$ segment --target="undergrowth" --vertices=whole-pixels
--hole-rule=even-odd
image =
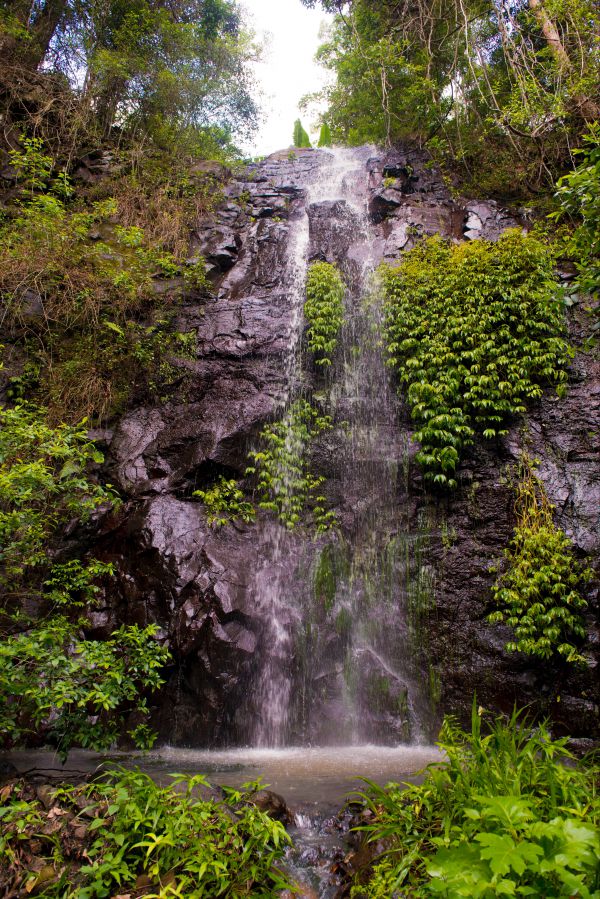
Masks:
[[[127,714],[146,715],[146,692],[161,684],[160,672],[169,654],[156,640],[157,627],[121,626],[104,642],[86,639],[87,616],[97,605],[100,578],[109,583],[114,570],[111,564],[94,559],[70,558],[63,548],[58,552],[68,526],[74,538],[77,525],[85,525],[95,513],[119,504],[112,487],[97,484],[91,471],[104,457],[87,437],[86,425],[49,427],[45,410],[27,404],[0,410],[0,747],[5,748],[29,740],[52,743],[64,757],[73,744],[99,749],[107,749],[127,726]],[[131,735],[144,745],[151,741],[150,734],[139,730]]]
[[[599,766],[577,762],[566,747],[567,739],[552,739],[545,724],[534,726],[516,711],[508,721],[500,718],[487,724],[474,703],[470,733],[462,730],[451,718],[445,720],[438,743],[445,757],[427,767],[421,784],[389,784],[384,788],[370,782],[368,793],[362,795],[373,814],[373,821],[359,828],[370,842],[379,841],[384,848],[366,885],[356,882],[351,894],[354,899],[444,896],[454,899],[490,899],[495,896],[568,897],[595,899],[600,896],[600,801],[597,794]]]
[[[2,789],[3,806],[0,812],[0,872],[4,886],[46,899],[107,899],[116,895],[148,899],[210,899],[214,897],[271,897],[290,885],[278,865],[289,839],[282,824],[269,818],[251,802],[259,784],[246,784],[240,790],[211,788],[204,778],[173,775],[168,786],[161,789],[143,772],[117,769],[90,786],[60,787],[51,792],[51,809],[48,813],[27,786],[17,783]]]
[[[172,218],[173,204],[191,202],[191,182],[168,178],[161,170],[156,175],[154,201],[140,195],[134,203],[128,191],[140,184],[132,173],[100,182],[94,190],[76,192],[66,173],[53,174],[52,161],[37,138],[22,138],[22,149],[11,152],[11,161],[18,178],[18,193],[0,225],[0,292],[4,305],[2,324],[12,343],[21,347],[28,356],[26,367],[37,366],[37,379],[22,379],[20,398],[36,399],[48,408],[51,420],[75,423],[84,417],[100,420],[120,412],[135,392],[143,391],[152,401],[162,400],[183,376],[173,359],[194,353],[193,336],[179,333],[173,324],[177,302],[189,290],[207,296],[211,290],[203,257],[185,259],[183,244],[189,245],[188,217]],[[111,188],[117,195],[106,195]]]

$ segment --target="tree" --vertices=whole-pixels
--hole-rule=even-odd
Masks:
[[[256,57],[256,49],[245,30],[236,0],[47,0],[29,5],[20,0],[16,4],[4,2],[0,9],[0,47],[17,61],[17,67],[0,70],[0,103],[2,99],[2,81],[9,97],[13,98],[11,79],[48,77],[58,72],[80,101],[79,116],[86,115],[103,137],[109,134],[114,125],[118,125],[120,135],[140,133],[153,137],[160,144],[190,129],[222,129],[228,134],[253,128],[258,110],[252,98],[253,81],[248,63]]]
[[[310,148],[311,146],[310,139],[307,133],[303,127],[300,119],[297,119],[294,124],[293,139],[294,146],[301,148]]]
[[[330,147],[332,144],[332,138],[330,129],[328,124],[326,122],[322,124],[319,137],[318,144],[319,147]]]
[[[334,139],[354,144],[371,141],[387,144],[399,139],[413,138],[460,166],[476,188],[505,194],[540,190],[572,165],[571,148],[579,143],[588,123],[600,114],[597,89],[600,78],[600,9],[593,0],[431,0],[384,0],[376,5],[368,0],[355,0],[338,5],[332,28],[318,55],[321,62],[335,74],[335,82],[324,94],[329,106],[326,117]]]

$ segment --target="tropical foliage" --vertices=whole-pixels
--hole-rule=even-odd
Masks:
[[[488,440],[505,433],[509,417],[525,412],[527,402],[540,396],[543,384],[563,385],[567,377],[565,366],[571,353],[565,339],[563,300],[553,272],[553,253],[539,238],[513,230],[506,232],[496,244],[478,240],[453,247],[436,237],[426,240],[404,255],[399,267],[382,271],[386,309],[385,336],[390,360],[407,397],[417,429],[414,436],[421,445],[417,456],[428,482],[442,486],[455,487],[457,464],[465,447],[471,445],[478,433]]]
[[[576,153],[583,159],[574,171],[559,180],[557,196],[563,211],[576,219],[576,226],[569,249],[577,267],[578,275],[577,283],[580,290],[589,292],[597,295],[600,291],[600,124],[596,123],[585,137],[585,147]],[[555,213],[553,217],[560,217],[560,213]]]
[[[530,724],[516,713],[507,722],[499,718],[486,726],[481,710],[474,705],[470,732],[463,731],[451,718],[443,723],[439,744],[444,756],[440,762],[428,766],[422,784],[390,784],[384,788],[371,784],[366,799],[375,819],[360,828],[368,840],[385,847],[366,886],[356,886],[351,895],[368,899],[444,896],[454,899],[490,899],[495,896],[596,897],[600,894],[600,803],[597,792],[598,765],[578,763],[566,747],[567,739],[552,739],[546,726]]]
[[[89,786],[61,787],[51,791],[51,817],[33,791],[18,782],[3,790],[3,807],[0,813],[0,875],[5,886],[48,899],[105,899],[118,895],[134,895],[143,899],[210,899],[214,897],[273,896],[290,885],[278,865],[289,839],[281,823],[272,820],[251,802],[259,784],[246,784],[240,791],[226,788],[220,796],[202,777],[173,776],[168,786],[161,788],[142,772],[117,769]],[[28,859],[37,863],[33,869],[27,867]]]
[[[571,165],[571,147],[578,145],[587,123],[599,119],[598,88],[600,77],[599,11],[594,0],[521,0],[489,3],[478,0],[384,0],[375,4],[366,0],[352,0],[347,5],[321,0],[321,5],[334,13],[334,24],[319,53],[320,60],[336,76],[332,86],[323,92],[328,105],[326,116],[336,141],[358,144],[371,141],[388,144],[402,138],[415,138],[461,171],[473,190],[515,194],[551,186],[556,176]],[[318,0],[303,0],[312,7]]]
[[[117,501],[113,491],[94,482],[89,470],[103,461],[102,454],[89,442],[84,425],[49,427],[43,410],[23,405],[0,411],[0,586],[3,600],[0,609],[0,742],[4,747],[27,739],[51,740],[64,756],[73,744],[105,749],[124,728],[124,716],[134,709],[143,714],[147,708],[141,692],[159,685],[159,670],[167,659],[167,651],[154,640],[156,628],[120,627],[106,643],[85,639],[86,612],[93,608],[98,591],[97,580],[111,577],[112,566],[93,559],[86,562],[55,554],[67,525],[84,522],[104,504],[109,507]]]
[[[311,445],[318,436],[332,428],[331,417],[322,414],[304,399],[298,399],[291,404],[280,421],[264,426],[260,436],[262,448],[248,454],[253,463],[245,472],[256,476],[259,507],[273,512],[285,527],[292,529],[302,522],[308,512],[312,513],[317,532],[327,530],[335,524],[336,518],[335,513],[327,509],[323,488],[325,477],[312,474],[310,462]]]
[[[515,640],[508,643],[506,650],[517,651],[547,659],[558,654],[570,662],[584,661],[573,640],[581,641],[585,636],[585,625],[582,614],[588,604],[579,592],[592,573],[574,558],[571,543],[564,532],[555,526],[552,516],[552,509],[541,483],[535,476],[531,463],[527,460],[523,460],[517,485],[515,506],[517,521],[512,541],[505,553],[505,565],[493,588],[493,601],[500,608],[489,616],[490,623],[505,623],[515,630]]]
[[[255,518],[255,512],[253,505],[245,499],[245,495],[235,479],[227,479],[222,475],[213,486],[205,490],[195,490],[193,495],[199,497],[205,504],[208,514],[208,523],[218,527],[240,520],[247,524]]]
[[[338,335],[343,322],[343,303],[345,287],[340,271],[332,264],[320,261],[312,263],[309,267],[306,280],[306,300],[304,306],[304,312],[308,325],[307,337],[309,350],[315,357],[316,364],[322,366],[331,365],[332,355],[337,344]]]

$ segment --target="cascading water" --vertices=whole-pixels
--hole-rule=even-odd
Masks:
[[[266,524],[268,548],[254,577],[252,596],[266,623],[262,662],[250,694],[249,741],[255,746],[322,745],[421,741],[430,714],[429,685],[425,685],[415,649],[420,616],[431,600],[432,576],[420,557],[427,540],[427,522],[419,533],[408,533],[402,494],[403,472],[409,463],[405,432],[397,426],[399,407],[381,347],[382,310],[374,272],[378,262],[368,210],[367,162],[371,147],[321,152],[321,164],[311,176],[301,214],[292,221],[286,281],[298,330],[290,335],[287,400],[301,394],[317,403],[336,421],[335,431],[313,448],[319,472],[326,474],[329,497],[339,514],[339,528],[315,542],[272,521]],[[305,275],[309,261],[319,258],[338,264],[347,284],[345,323],[330,372],[317,371],[300,347]],[[296,439],[290,424],[289,441]]]

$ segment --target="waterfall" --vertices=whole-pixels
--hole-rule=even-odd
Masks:
[[[364,147],[319,151],[320,164],[306,185],[303,207],[290,223],[286,285],[294,319],[287,358],[288,392],[281,406],[302,393],[334,418],[335,430],[311,448],[327,477],[327,492],[339,515],[339,527],[315,542],[308,534],[291,533],[275,521],[266,522],[266,550],[252,582],[252,596],[266,623],[261,663],[247,700],[252,706],[249,741],[258,746],[418,742],[425,739],[431,703],[418,649],[420,617],[432,602],[433,576],[421,559],[428,537],[427,521],[417,533],[407,532],[405,481],[409,460],[405,429],[398,428],[399,402],[383,355],[381,298],[374,272],[379,262],[374,227],[370,220],[367,162],[374,149]],[[345,322],[330,372],[316,369],[302,348],[302,314],[306,268],[317,257],[339,265],[346,281]]]

